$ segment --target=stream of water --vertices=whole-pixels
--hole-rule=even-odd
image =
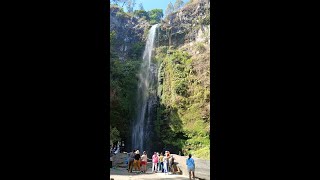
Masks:
[[[151,145],[150,141],[153,135],[153,118],[155,117],[155,113],[154,109],[157,103],[156,87],[157,85],[157,66],[151,61],[153,53],[155,35],[157,24],[153,25],[149,31],[143,56],[143,60],[139,74],[139,78],[137,98],[137,115],[133,123],[132,130],[132,149],[138,149],[142,154],[142,151],[146,151],[150,154],[150,147],[145,145],[147,144]]]

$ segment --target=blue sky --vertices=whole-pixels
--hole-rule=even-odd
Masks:
[[[149,11],[153,9],[163,9],[163,13],[165,13],[166,8],[170,1],[174,6],[174,4],[176,0],[136,0],[136,3],[135,10],[139,8],[139,5],[142,1],[143,6],[146,11]],[[190,0],[183,0],[184,3],[188,2]],[[126,11],[126,9],[124,6],[124,10]]]

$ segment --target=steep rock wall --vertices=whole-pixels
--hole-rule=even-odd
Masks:
[[[112,7],[111,9],[110,7],[110,32],[114,31],[115,33],[116,31],[116,41],[118,42],[115,46],[117,53],[118,51],[119,59],[121,60],[125,60],[130,56],[138,52],[132,52],[139,48],[141,54],[143,50],[142,46],[144,46],[145,45],[146,37],[148,30],[151,26],[150,25],[147,21],[130,16],[126,13],[125,13],[120,9],[116,7]]]
[[[162,21],[158,30],[158,35],[157,40],[158,46],[172,46],[177,47],[192,42],[205,42],[210,44],[210,2],[201,0],[203,1],[198,1],[187,5],[180,10],[169,15],[166,19]]]

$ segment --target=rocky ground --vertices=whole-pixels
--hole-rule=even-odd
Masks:
[[[142,173],[142,174],[135,171],[132,172],[134,173],[128,173],[127,169],[127,165],[125,164],[125,160],[127,156],[127,154],[123,153],[121,153],[116,155],[112,158],[114,159],[113,164],[113,168],[110,168],[110,180],[112,179],[117,180],[138,180],[151,179],[168,179],[185,180],[189,179],[185,163],[187,157],[185,156],[181,156],[174,154],[173,154],[176,163],[182,173],[181,175],[179,174],[165,174],[160,172],[158,173],[151,173],[152,163],[148,161],[147,167],[148,169],[146,173]],[[209,180],[210,178],[210,161],[196,158],[194,158],[195,160],[196,168],[195,173],[196,179],[203,180]]]

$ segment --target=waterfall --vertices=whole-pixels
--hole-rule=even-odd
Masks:
[[[157,103],[156,91],[157,77],[157,69],[156,65],[151,60],[153,52],[155,35],[157,24],[153,25],[149,31],[143,56],[143,60],[142,64],[140,68],[139,77],[137,99],[137,114],[132,126],[132,148],[134,149],[138,148],[140,152],[145,151],[150,152],[150,141],[153,135],[153,126],[154,108]],[[148,144],[148,146],[145,145]]]

